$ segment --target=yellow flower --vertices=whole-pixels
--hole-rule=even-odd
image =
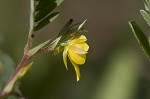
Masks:
[[[65,46],[64,47],[63,56],[63,60],[66,68],[68,71],[67,64],[67,54],[69,58],[71,63],[72,63],[73,66],[76,72],[77,80],[78,82],[80,79],[80,74],[79,65],[83,65],[85,63],[87,51],[88,51],[89,47],[86,43],[87,40],[85,36],[83,35],[80,36],[72,39],[73,40],[68,40],[67,43],[61,45]]]

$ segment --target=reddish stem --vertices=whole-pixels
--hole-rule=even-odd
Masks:
[[[10,78],[8,82],[9,83],[18,72],[23,68],[27,61],[28,61],[29,57],[28,55],[24,55],[24,56],[18,66],[15,71]]]
[[[13,79],[16,75],[24,66],[29,59],[29,56],[26,54],[25,54],[22,59],[18,66],[14,72],[9,79],[5,87],[7,87],[7,84],[8,86],[11,81],[12,79],[13,81]],[[0,99],[2,99],[8,95],[9,94],[11,93],[7,93],[3,91],[4,92],[0,93]]]

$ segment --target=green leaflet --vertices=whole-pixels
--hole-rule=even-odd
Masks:
[[[144,0],[145,8],[150,14],[150,0]]]
[[[140,12],[145,20],[150,27],[150,18],[149,14],[145,11],[144,10],[140,10]]]
[[[53,3],[55,3],[55,0],[40,0],[36,6],[35,9],[35,11],[38,11],[45,8],[47,6]]]
[[[33,21],[37,22],[44,18],[45,17],[52,11],[56,8],[57,4],[56,6],[56,3],[54,3],[47,6],[47,7],[39,11],[35,17],[35,20]]]
[[[45,26],[57,18],[60,14],[61,13],[57,12],[52,13],[53,10],[63,2],[63,0],[35,0],[35,5],[34,14],[34,18],[31,17],[30,20],[33,19],[34,19],[34,21],[32,24],[32,21],[30,21],[30,27],[31,27],[34,22],[34,26],[33,31],[37,31]],[[31,7],[32,9],[32,4]],[[32,12],[31,15],[33,14]]]
[[[55,12],[51,14],[44,19],[42,20],[38,23],[37,24],[34,28],[34,31],[36,31],[42,28],[57,18],[60,14],[59,12]]]
[[[37,22],[41,20],[41,19],[45,17],[50,13],[58,6],[64,1],[62,0],[42,0],[44,1],[39,1],[38,5],[36,6],[36,10],[34,10],[39,12],[35,15],[35,20],[33,21]]]
[[[130,21],[129,24],[136,38],[142,47],[148,58],[150,59],[150,46],[148,40],[143,32],[139,27],[134,21]]]

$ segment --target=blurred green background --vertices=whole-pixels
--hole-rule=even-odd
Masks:
[[[135,39],[129,26],[128,21],[132,19],[137,21],[137,22],[142,28],[145,32],[147,36],[150,36],[149,33],[150,29],[146,23],[143,19],[139,12],[140,9],[144,9],[144,5],[142,0],[117,0],[113,1],[109,0],[65,0],[61,6],[56,9],[61,12],[61,16],[52,23],[41,30],[35,34],[34,46],[56,35],[66,21],[71,18],[75,19],[76,22],[82,21],[87,18],[89,18],[85,26],[88,31],[85,35],[87,36],[90,47],[89,52],[87,56],[87,61],[85,65],[81,66],[81,80],[78,82],[76,82],[75,72],[71,64],[69,64],[69,71],[66,71],[62,59],[62,55],[54,56],[52,52],[45,55],[39,56],[35,59],[33,67],[31,71],[23,81],[21,85],[22,93],[30,99],[150,99],[150,64],[146,56]],[[29,0],[0,0],[0,49],[4,52],[8,54],[13,60],[16,67],[22,57],[25,44],[26,44],[29,27]]]

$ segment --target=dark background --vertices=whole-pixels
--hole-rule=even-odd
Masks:
[[[133,34],[127,22],[132,19],[136,21],[141,27],[143,29],[147,36],[149,36],[149,28],[148,26],[140,14],[139,10],[144,9],[144,5],[142,0],[65,0],[56,10],[61,12],[61,16],[52,23],[41,30],[35,34],[34,46],[56,35],[63,25],[68,19],[73,18],[77,22],[82,21],[88,18],[88,20],[85,26],[88,31],[85,35],[87,36],[90,48],[89,52],[87,56],[87,62],[80,68],[81,72],[81,80],[78,82],[76,82],[75,72],[71,64],[69,64],[69,71],[66,71],[62,59],[62,54],[55,56],[51,52],[45,55],[39,56],[35,59],[33,67],[31,71],[28,75],[23,81],[21,85],[22,93],[30,99],[150,99],[150,64],[146,56],[135,39]],[[29,27],[29,0],[0,0],[0,38],[1,40],[0,47],[5,53],[9,54],[14,61],[16,67],[22,57],[25,44],[26,44]]]

